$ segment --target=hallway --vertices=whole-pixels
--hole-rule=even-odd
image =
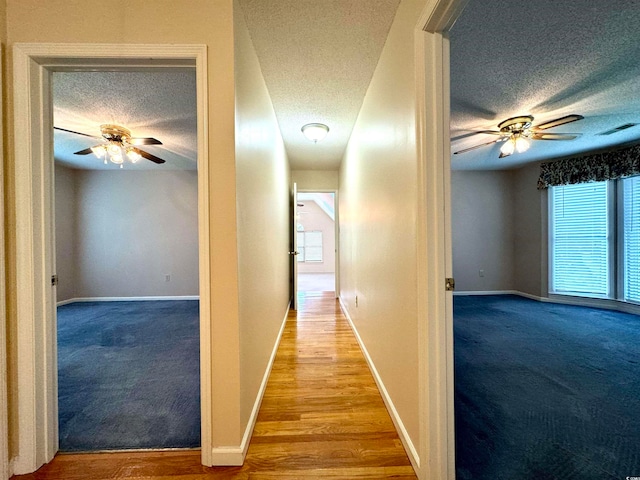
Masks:
[[[352,331],[333,293],[299,293],[298,312],[290,312],[261,406],[244,467],[201,467],[199,450],[179,451],[60,455],[34,474],[12,477],[18,480],[75,479],[171,479],[192,480],[209,478],[224,479],[271,479],[416,479],[415,475]]]

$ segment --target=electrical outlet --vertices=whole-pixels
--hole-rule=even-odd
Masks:
[[[479,277],[484,277],[484,271],[485,270],[481,269],[479,271]]]
[[[170,282],[171,280],[171,275],[169,274],[165,274],[165,282]]]

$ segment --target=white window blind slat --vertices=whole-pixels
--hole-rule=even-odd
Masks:
[[[605,297],[609,295],[609,247],[610,241],[608,211],[608,197],[607,182],[592,183],[552,187],[551,226],[552,263],[551,286],[552,293],[589,295]]]
[[[624,299],[628,301],[640,302],[640,177],[634,177],[623,180],[623,253],[624,275]]]

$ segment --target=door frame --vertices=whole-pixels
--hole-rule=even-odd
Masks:
[[[297,193],[334,193],[334,224],[335,252],[334,267],[335,271],[334,274],[335,278],[334,285],[336,299],[339,298],[339,288],[340,284],[339,279],[339,272],[340,268],[339,257],[339,216],[338,189],[314,189],[309,188],[301,190],[298,188]]]
[[[0,222],[3,228],[0,234],[0,285],[0,406],[0,451],[0,478],[4,480],[10,477],[8,442],[8,409],[7,386],[7,343],[6,304],[5,247],[5,241],[6,221],[4,201],[4,145],[4,134],[0,138]],[[0,92],[4,91],[4,68],[4,54],[0,48]],[[0,97],[0,131],[4,131],[3,120],[4,114],[3,101]]]
[[[416,77],[416,131],[418,170],[417,235],[417,278],[419,365],[419,422],[421,435],[418,470],[420,478],[455,479],[453,316],[453,293],[445,289],[445,279],[452,276],[450,179],[451,175],[450,129],[449,125],[450,107],[449,31],[469,0],[428,0],[416,27],[414,45]]]
[[[202,421],[201,438],[203,464],[210,461],[212,424],[210,415],[211,399],[210,235],[207,108],[207,51],[205,45],[67,44],[15,44],[13,50],[14,64],[14,120],[16,224],[17,398],[18,433],[17,454],[12,463],[13,474],[33,472],[52,459],[58,449],[58,424],[55,322],[51,312],[56,307],[50,283],[54,254],[53,250],[52,209],[54,183],[53,170],[53,139],[51,78],[53,71],[75,71],[93,69],[138,69],[195,67],[196,75],[199,259],[200,312],[200,368]]]

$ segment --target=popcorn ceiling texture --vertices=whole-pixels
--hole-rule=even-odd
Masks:
[[[591,0],[516,2],[505,0],[471,0],[451,31],[451,120],[452,152],[488,141],[492,137],[482,134],[466,136],[472,130],[497,129],[498,122],[513,116],[528,114],[535,116],[534,125],[569,114],[582,114],[586,119],[549,130],[553,132],[582,132],[582,137],[573,141],[533,141],[529,151],[498,160],[499,145],[487,146],[452,158],[454,168],[473,169],[515,167],[531,161],[544,160],[609,148],[613,146],[640,140],[640,126],[607,136],[597,134],[628,122],[640,124],[640,7],[637,0],[617,0],[598,2]]]
[[[101,124],[113,123],[130,129],[133,137],[155,137],[164,144],[139,147],[150,153],[166,160],[166,164],[158,165],[142,159],[134,165],[127,163],[126,169],[196,169],[197,132],[196,123],[196,94],[195,69],[174,69],[157,72],[124,72],[54,72],[53,80],[54,126],[100,137]],[[100,143],[100,138],[96,139],[55,130],[54,157],[60,162],[74,168],[92,169],[119,168],[114,164],[106,165],[93,155],[79,156],[72,153]]]
[[[273,104],[290,160],[292,169],[337,170],[397,9],[400,0],[239,0],[244,14]],[[326,123],[330,128],[329,135],[320,143],[315,145],[305,138],[300,130],[303,125],[312,122]]]
[[[507,0],[471,0],[450,33],[451,43],[451,124],[452,152],[493,140],[493,136],[472,133],[476,130],[497,130],[497,124],[508,117],[527,114],[535,116],[534,125],[569,114],[583,114],[583,120],[549,130],[553,132],[582,133],[575,141],[534,141],[528,151],[498,160],[499,145],[486,146],[451,158],[454,169],[513,169],[528,163],[605,150],[640,141],[640,125],[606,136],[596,135],[626,123],[640,123],[640,7],[637,0],[613,0],[605,2],[590,0],[518,2]],[[400,0],[240,0],[236,5],[247,24],[275,110],[293,170],[337,170]],[[165,145],[147,147],[150,152],[168,161],[161,168],[195,168],[196,158],[195,75],[191,71],[169,71],[161,72],[62,72],[54,74],[54,125],[99,136],[99,124],[114,122],[130,128],[135,136],[155,136]],[[56,158],[86,168],[92,156],[80,157],[71,154],[95,144],[91,138],[55,132]],[[326,139],[316,145],[305,139],[299,128],[310,122],[326,123],[331,129]],[[159,168],[147,161],[128,168]]]

